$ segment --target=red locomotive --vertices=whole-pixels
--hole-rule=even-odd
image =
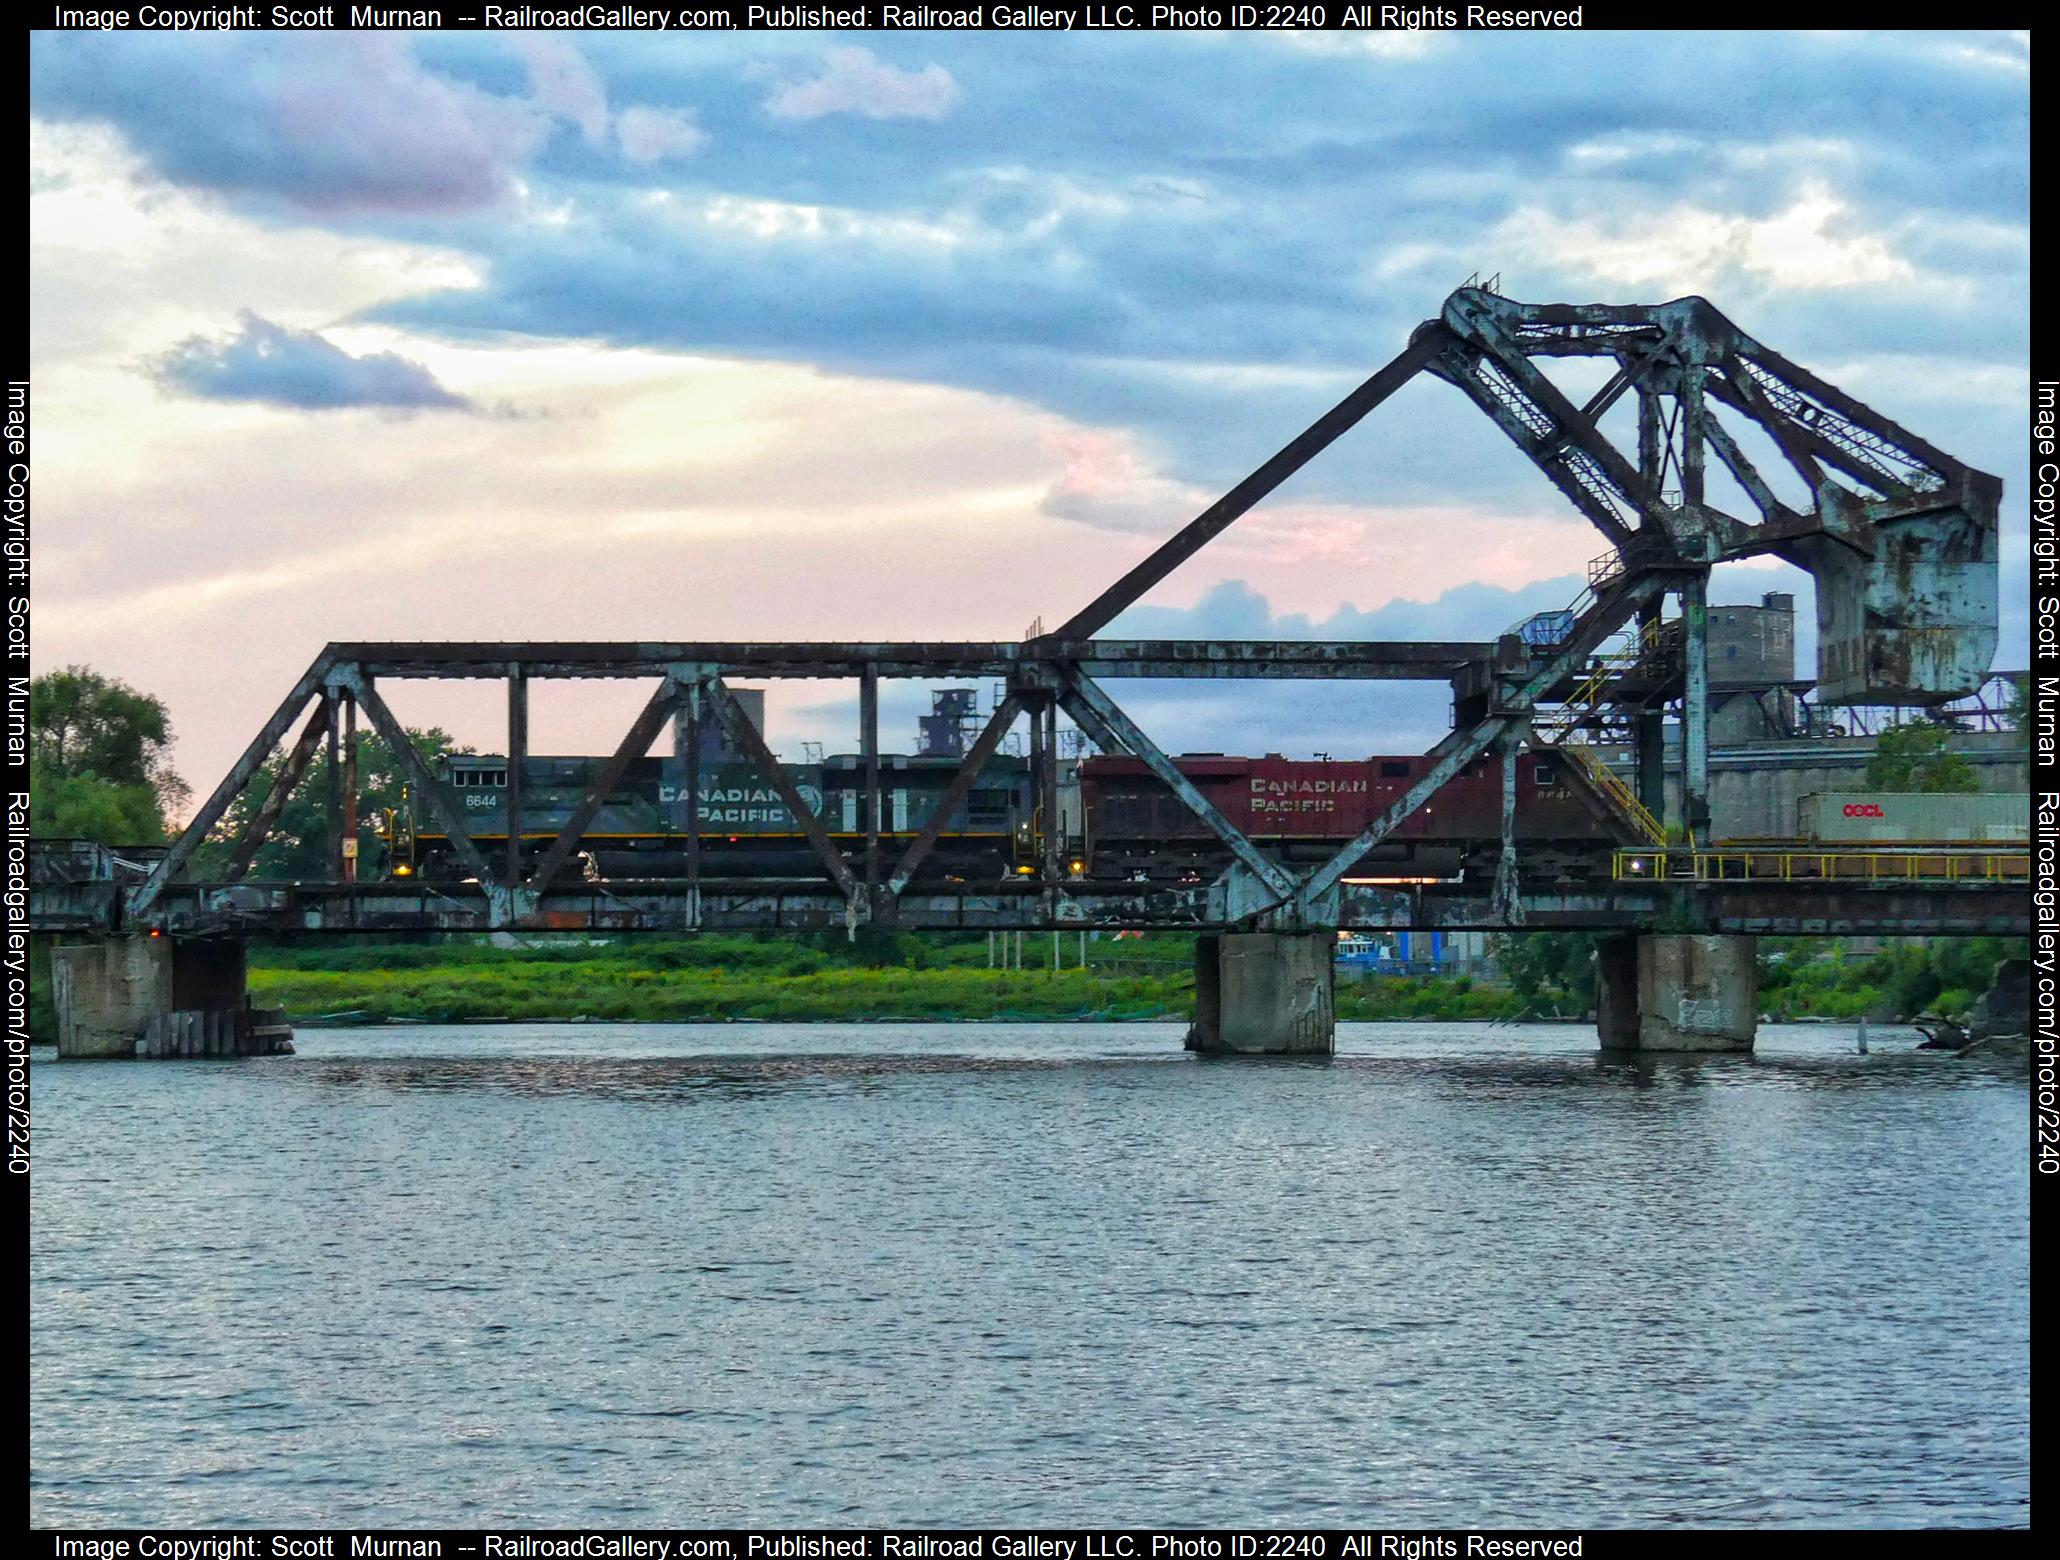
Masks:
[[[1382,814],[1434,763],[1426,756],[1378,756],[1352,761],[1188,755],[1175,760],[1178,768],[1227,819],[1277,859],[1300,864],[1321,863]],[[1088,875],[1099,878],[1181,879],[1219,872],[1228,855],[1214,835],[1139,759],[1094,756],[1078,766]],[[1489,753],[1466,767],[1360,861],[1355,875],[1450,876],[1468,866],[1491,864],[1500,848],[1502,801],[1501,759]],[[1602,850],[1621,843],[1567,758],[1548,752],[1528,752],[1518,757],[1515,825],[1526,863],[1567,873],[1585,873]]]

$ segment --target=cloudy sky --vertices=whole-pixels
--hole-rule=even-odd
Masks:
[[[2023,666],[2029,37],[2021,34],[1251,35],[39,35],[32,52],[32,329],[38,468],[37,668],[84,661],[169,701],[182,770],[205,791],[324,641],[385,638],[1017,637],[1035,617],[1055,625],[1379,365],[1474,271],[1520,300],[1650,302],[1701,292],[1755,336],[2007,484],[2002,666]],[[1568,597],[1602,540],[1455,390],[1421,379],[1114,626],[1135,633],[1480,638]],[[1357,734],[1340,741],[1336,690],[1142,689],[1125,697],[1176,748],[1397,751],[1435,738],[1442,691],[1344,701]],[[538,697],[536,746],[605,752],[642,696],[580,687]],[[791,684],[772,703],[774,744],[852,745],[838,688]],[[404,720],[441,720],[484,750],[502,742],[489,694],[414,687],[388,690]],[[1719,600],[1807,582],[1782,566],[1720,570]],[[913,688],[885,707],[889,738],[912,734]]]

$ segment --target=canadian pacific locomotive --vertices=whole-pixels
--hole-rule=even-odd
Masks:
[[[579,860],[585,876],[604,879],[681,877],[689,870],[688,833],[698,815],[699,872],[714,878],[816,876],[822,867],[800,824],[766,776],[743,757],[728,756],[699,766],[697,811],[690,805],[688,765],[683,757],[633,759],[584,832]],[[932,879],[996,879],[1030,862],[1043,832],[1032,801],[1027,759],[997,754],[947,821],[920,875]],[[520,830],[526,857],[540,858],[609,762],[603,757],[530,757],[524,762]],[[929,822],[961,761],[955,757],[881,756],[881,849],[888,862]],[[482,850],[504,851],[508,835],[508,762],[504,757],[462,754],[441,756],[434,765],[446,801]],[[785,765],[800,798],[854,862],[867,846],[862,807],[866,771],[857,755],[835,755],[820,764]],[[446,880],[460,871],[448,837],[434,828],[425,809],[413,805],[385,831],[391,873]]]
[[[1129,757],[1094,757],[1061,765],[1058,817],[1048,822],[1036,804],[1029,760],[997,754],[944,823],[917,881],[990,883],[1039,871],[1051,827],[1068,876],[1106,881],[1193,881],[1219,872],[1230,858],[1220,841],[1143,762]],[[1277,860],[1321,862],[1399,799],[1432,761],[1421,756],[1309,761],[1212,755],[1184,755],[1176,767],[1232,822]],[[815,878],[822,868],[801,827],[766,777],[746,758],[728,755],[699,769],[699,873],[710,878]],[[586,830],[573,870],[595,880],[675,878],[688,872],[691,806],[684,758],[633,760]],[[1461,772],[1363,858],[1365,875],[1451,876],[1493,861],[1500,845],[1502,784],[1499,759],[1484,758]],[[1629,840],[1611,829],[1560,755],[1533,751],[1518,758],[1515,828],[1533,868],[1578,876],[1591,870],[1602,851]],[[882,858],[889,863],[932,818],[961,760],[956,756],[881,756]],[[526,856],[540,858],[607,762],[599,757],[530,757],[525,763],[520,831]],[[787,766],[799,796],[854,867],[863,857],[865,770],[857,755],[834,755],[820,763]],[[445,799],[483,850],[496,861],[509,831],[507,760],[492,756],[448,755],[436,764]],[[412,805],[385,830],[389,873],[448,880],[461,872],[449,841]]]

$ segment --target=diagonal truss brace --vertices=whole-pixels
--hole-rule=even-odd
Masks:
[[[1024,708],[1021,697],[1011,690],[996,709],[953,776],[923,826],[898,859],[886,886],[889,898],[899,897],[934,847],[948,819],[956,812]]]
[[[807,840],[842,893],[852,913],[862,919],[866,902],[863,884],[853,872],[813,809],[807,805],[785,768],[771,752],[758,729],[743,712],[719,675],[703,684],[704,695],[733,744],[762,771],[802,829]]]
[[[630,763],[645,754],[679,699],[679,686],[669,675],[652,695],[603,768],[581,798],[530,876],[526,887],[533,892],[547,889],[561,871],[606,799],[621,780]]]
[[[344,667],[331,677],[330,686],[349,690],[392,752],[396,762],[447,837],[465,870],[485,889],[496,883],[491,869],[470,835],[463,818],[450,806],[443,791],[404,728],[372,684],[356,667]]]
[[[1292,872],[1270,858],[1210,802],[1166,754],[1098,686],[1072,663],[1060,663],[1056,669],[1063,686],[1059,699],[1066,712],[1106,751],[1125,751],[1140,759],[1277,897],[1280,901],[1294,897],[1297,882]]]
[[[1658,500],[1640,475],[1596,426],[1607,399],[1600,396],[1594,413],[1579,409],[1535,366],[1519,344],[1511,340],[1490,311],[1475,307],[1475,300],[1461,292],[1448,302],[1448,310],[1457,311],[1470,328],[1472,351],[1449,353],[1444,363],[1454,382],[1515,440],[1555,484],[1620,548],[1631,535],[1612,505],[1621,498],[1642,521],[1657,512]],[[1506,414],[1482,370],[1499,374],[1509,392],[1524,398],[1552,431],[1535,434],[1519,416]],[[1618,370],[1627,384],[1658,364],[1665,346],[1655,343],[1632,371]],[[1585,465],[1589,481],[1584,483],[1574,467],[1577,460]]]
[[[204,839],[248,785],[306,703],[321,687],[328,667],[326,654],[307,670],[271,716],[168,851],[128,902],[128,914],[139,919],[151,909],[168,883],[184,869]]]
[[[1447,328],[1434,320],[1422,327],[1403,352],[1382,367],[1339,403],[1058,629],[1052,637],[1067,642],[1090,638],[1375,409],[1453,340]]]
[[[1657,571],[1628,580],[1598,604],[1559,651],[1497,710],[1456,741],[1448,738],[1437,761],[1392,806],[1306,879],[1292,897],[1299,913],[1311,914],[1317,901],[1338,885],[1346,873],[1488,747],[1507,736],[1513,739],[1527,722],[1536,698],[1578,666],[1643,603],[1666,588],[1670,576]]]
[[[258,810],[247,822],[234,844],[222,879],[227,883],[236,883],[246,875],[256,853],[270,836],[286,805],[304,777],[320,741],[331,732],[335,700],[325,693],[316,705]]]

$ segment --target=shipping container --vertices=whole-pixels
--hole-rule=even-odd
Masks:
[[[1812,793],[1799,799],[1797,837],[1813,841],[1872,844],[2022,842],[2029,839],[2030,808],[2028,794],[1950,794],[1871,791]]]

